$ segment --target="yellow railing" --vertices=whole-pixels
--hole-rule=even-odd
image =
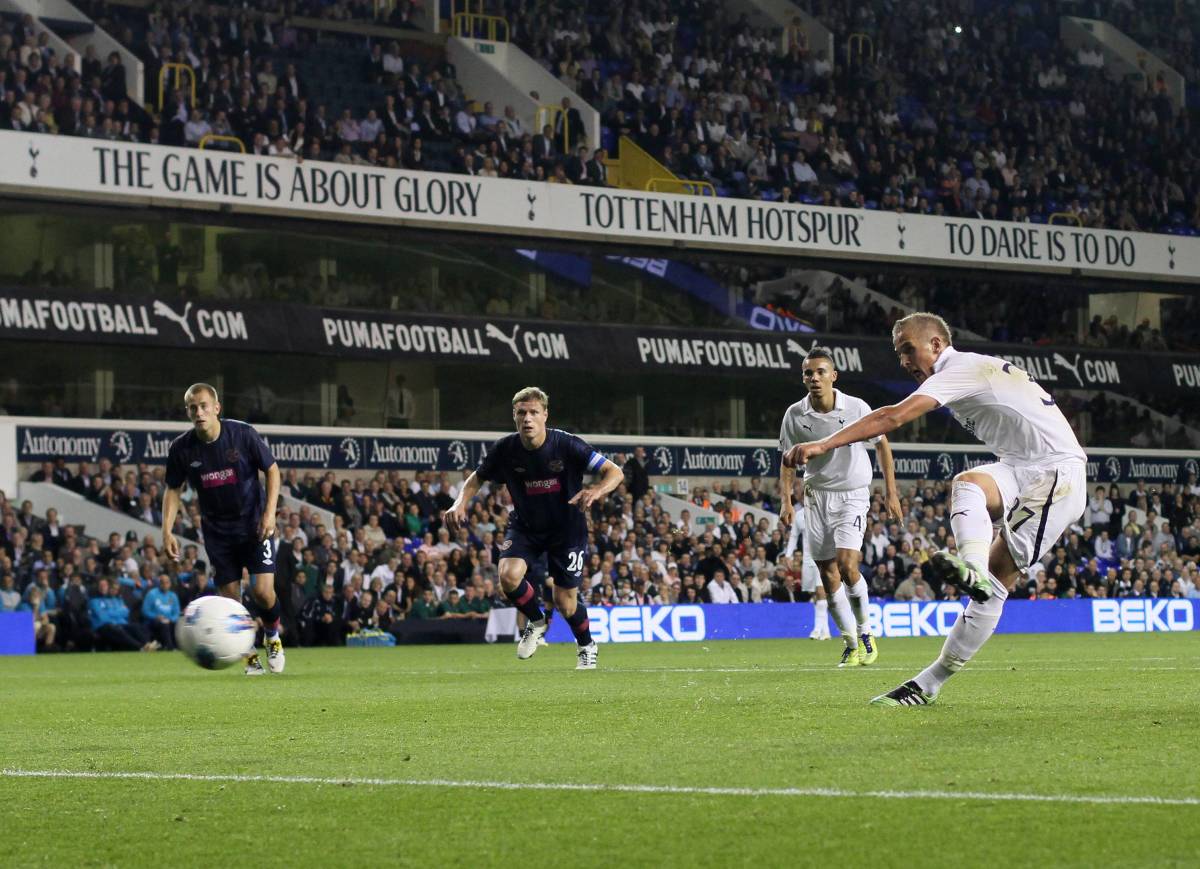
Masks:
[[[1082,221],[1078,215],[1070,212],[1055,212],[1050,215],[1047,222],[1049,224],[1055,224],[1057,220],[1061,218],[1063,223],[1073,223],[1077,226],[1082,227]]]
[[[625,187],[623,180],[623,173],[621,160],[607,155],[604,161],[607,168],[607,177],[609,186],[620,188]]]
[[[873,60],[875,52],[873,40],[869,35],[859,32],[850,34],[847,40],[847,63],[851,65],[864,63]]]
[[[452,22],[460,13],[465,13],[477,15],[481,15],[485,14],[485,0],[462,0],[462,4],[465,8],[459,9],[460,0],[451,0],[450,18]]]
[[[673,177],[658,177],[652,178],[647,181],[644,189],[648,192],[662,192],[681,193],[691,195],[706,195],[717,196],[714,185],[709,182],[684,179]]]
[[[211,133],[205,135],[199,140],[198,149],[205,149],[207,144],[211,142],[223,142],[236,144],[240,152],[246,154],[246,148],[244,143],[240,138],[230,135],[213,134]]]
[[[800,25],[788,25],[784,30],[784,50],[789,52],[794,44],[801,51],[807,53],[809,49],[809,41],[807,32]]]
[[[185,63],[170,62],[164,63],[159,73],[158,88],[158,107],[160,111],[164,108],[164,101],[166,78],[168,71],[174,69],[181,75],[185,72],[190,83],[190,106],[194,107],[196,103],[196,75],[194,70],[190,65]]]
[[[509,24],[504,17],[466,12],[461,12],[454,15],[452,31],[454,36],[462,38],[483,39],[491,41],[509,42]],[[499,37],[502,28],[503,38]]]

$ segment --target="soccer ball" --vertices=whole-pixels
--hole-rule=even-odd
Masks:
[[[176,637],[179,648],[198,665],[211,670],[222,669],[245,659],[254,649],[256,626],[249,613],[239,601],[221,596],[204,596],[190,603],[177,623]]]

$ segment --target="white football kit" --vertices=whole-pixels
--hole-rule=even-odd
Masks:
[[[869,489],[873,474],[871,460],[864,442],[856,442],[810,459],[804,468],[805,500],[804,556],[819,561],[834,559],[837,549],[859,550],[862,546],[870,500]],[[790,406],[784,416],[780,433],[780,450],[785,452],[796,444],[820,440],[838,431],[871,412],[871,408],[862,400],[834,389],[834,408],[826,414],[813,410],[810,395]],[[870,440],[873,444],[879,441],[878,437]]]
[[[794,505],[794,519],[789,530],[789,535],[784,554],[789,559],[793,556],[800,540],[804,535],[806,526],[805,515],[805,507],[803,501]],[[804,548],[802,555],[801,590],[810,594],[815,592],[820,582],[819,570],[808,549]]]
[[[1081,516],[1087,502],[1086,455],[1064,415],[1049,394],[1023,370],[1001,358],[946,348],[935,363],[933,373],[913,394],[927,395],[949,409],[955,419],[993,451],[1000,461],[970,469],[975,473],[986,473],[996,481],[1004,504],[1001,532],[1019,569],[1025,569],[1038,560],[1072,523]]]

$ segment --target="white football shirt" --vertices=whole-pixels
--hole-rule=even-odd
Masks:
[[[796,444],[820,440],[838,431],[871,412],[871,408],[864,401],[834,389],[834,409],[826,414],[813,410],[810,395],[789,407],[784,416],[780,433],[780,450],[785,452]],[[864,442],[856,442],[811,459],[804,467],[804,482],[806,487],[839,491],[854,490],[869,486],[873,476],[872,464]],[[872,444],[879,442],[877,437],[870,440]]]
[[[923,382],[914,394],[927,395],[948,408],[956,420],[991,449],[1001,461],[1032,465],[1050,465],[1067,460],[1086,461],[1086,455],[1064,415],[1049,394],[1022,369],[1000,358],[946,347],[935,363],[933,375]]]

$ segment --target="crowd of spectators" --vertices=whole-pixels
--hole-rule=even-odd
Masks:
[[[1051,4],[897,0],[816,0],[810,10],[835,33],[836,57],[807,45],[798,28],[764,31],[716,0],[574,4],[545,0],[506,0],[502,7],[516,29],[514,39],[599,110],[613,135],[629,135],[682,177],[711,181],[729,195],[1008,220],[1044,220],[1061,211],[1089,227],[1185,231],[1200,226],[1193,181],[1197,166],[1190,115],[1171,103],[1160,81],[1149,91],[1110,81],[1092,53],[1074,54],[1058,41],[1058,12]],[[851,33],[866,33],[872,42],[862,54],[847,46]]]
[[[999,343],[1153,352],[1197,350],[1196,299],[1191,294],[1162,300],[1159,310],[1160,329],[1144,315],[1139,322],[1125,323],[1115,314],[1088,316],[1092,293],[1112,292],[1113,286],[1041,279],[969,277],[908,271],[862,273],[847,270],[835,280],[814,287],[793,280],[786,291],[753,295],[758,304],[771,303],[825,334],[884,335],[896,319],[915,310],[938,310],[960,334],[965,331],[983,340]],[[772,281],[780,276],[777,268],[755,268],[757,281]],[[863,286],[883,298],[852,293],[852,284]],[[1030,309],[1039,312],[1036,318],[1025,316]]]
[[[682,177],[713,182],[723,195],[1020,221],[1043,221],[1060,212],[1086,226],[1188,233],[1200,229],[1200,202],[1195,195],[1198,164],[1190,111],[1174,104],[1160,80],[1147,89],[1109,80],[1095,53],[1070,51],[1058,40],[1058,14],[1050,3],[895,0],[817,0],[811,11],[835,33],[836,56],[808,46],[799,28],[758,29],[718,0],[565,4],[552,0],[506,0],[490,9],[508,17],[515,40],[603,115],[602,141],[586,143],[578,111],[569,106],[550,129],[532,130],[507,107],[471,104],[460,91],[447,64],[424,71],[390,41],[322,36],[324,46],[342,41],[346,55],[363,57],[360,83],[378,88],[379,104],[360,112],[311,102],[295,61],[313,44],[311,32],[294,26],[288,14],[268,16],[192,2],[163,2],[139,11],[96,4],[92,13],[145,61],[149,84],[166,61],[183,60],[198,69],[199,101],[192,108],[175,81],[163,112],[148,115],[126,96],[120,60],[85,57],[78,76],[40,40],[36,24],[0,25],[0,47],[7,62],[0,85],[0,126],[110,138],[193,145],[207,132],[236,135],[255,153],[585,184],[606,184],[605,154],[626,134]],[[335,3],[268,4],[264,10],[338,20],[377,18],[376,4],[346,0]],[[1166,35],[1173,58],[1194,52],[1191,22],[1159,2],[1153,31]],[[1129,26],[1137,16],[1117,4],[1096,3],[1097,11]],[[851,32],[870,35],[870,50],[856,53],[846,46]],[[392,13],[407,25],[413,7],[400,3]]]
[[[492,608],[510,605],[499,591],[497,567],[511,503],[504,489],[484,488],[470,509],[468,524],[453,536],[439,521],[462,484],[443,472],[378,472],[374,476],[338,480],[332,472],[302,474],[286,471],[283,491],[298,500],[280,506],[276,581],[288,643],[342,644],[348,634],[365,629],[385,630],[404,619],[482,619]],[[722,519],[718,525],[694,523],[689,512],[672,518],[650,488],[641,452],[613,458],[625,466],[627,482],[591,511],[588,560],[581,594],[590,606],[690,602],[791,602],[809,599],[801,589],[802,547],[795,529],[771,528],[764,514],[778,512],[778,495],[758,481],[718,481],[692,488],[693,509],[714,509]],[[153,536],[93,540],[52,510],[38,517],[29,502],[17,504],[0,497],[0,609],[34,611],[40,648],[154,649],[173,646],[173,623],[190,600],[212,591],[200,547],[188,544],[177,564],[164,557]],[[1126,597],[1200,597],[1200,485],[1194,475],[1184,484],[1097,487],[1085,511],[1013,593],[1017,598]],[[937,549],[954,547],[948,512],[948,483],[901,483],[903,522],[888,522],[879,491],[872,498],[861,568],[875,597],[902,600],[958,599],[955,589],[938,587],[921,567]],[[61,461],[46,464],[31,476],[89,494],[92,499],[140,519],[158,522],[162,485],[161,467],[117,468],[106,462],[71,469]],[[175,533],[202,543],[202,532],[181,517]]]
[[[569,131],[578,142],[583,121],[567,100],[557,125],[534,131],[509,107],[471,101],[460,89],[442,52],[434,52],[438,62],[425,65],[404,53],[398,40],[314,32],[294,25],[293,16],[307,12],[314,18],[341,20],[373,13],[372,3],[305,4],[278,17],[185,0],[138,8],[94,4],[92,15],[143,62],[146,86],[144,108],[126,92],[124,65],[115,52],[102,68],[89,47],[82,59],[82,75],[72,69],[73,58],[57,58],[45,39],[46,30],[28,15],[15,25],[0,20],[0,55],[8,59],[0,74],[0,127],[123,141],[195,147],[208,135],[237,138],[249,153],[351,164],[594,185],[608,183],[603,151],[590,147],[566,149]],[[337,82],[346,104],[329,105],[313,98],[300,68],[315,49],[339,54],[338,76],[350,58],[348,79]],[[195,98],[191,94],[192,78],[167,65],[184,62],[194,70]],[[412,5],[401,3],[388,14],[408,18]],[[160,74],[165,69],[163,105],[158,107]],[[235,147],[218,139],[206,146],[221,149]]]

